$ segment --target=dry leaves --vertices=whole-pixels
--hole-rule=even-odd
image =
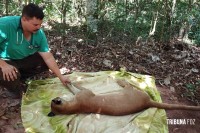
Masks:
[[[167,45],[167,49],[160,44],[156,44],[155,42],[148,42],[135,45],[127,40],[125,41],[117,39],[111,39],[106,40],[100,37],[98,38],[99,42],[104,42],[95,46],[87,45],[84,36],[80,34],[68,33],[68,34],[60,38],[60,40],[54,36],[48,36],[51,41],[51,47],[52,51],[57,59],[60,67],[67,69],[66,73],[70,73],[74,71],[91,71],[116,70],[120,70],[121,67],[125,67],[129,71],[144,74],[152,75],[156,77],[158,83],[175,89],[171,90],[175,91],[181,95],[181,94],[185,93],[186,88],[186,84],[195,82],[200,79],[200,52],[199,48],[195,47],[190,47],[183,43],[176,41],[172,42]],[[200,97],[195,94],[195,99],[200,102]]]
[[[130,40],[123,39],[119,37],[117,38],[109,38],[105,39],[102,37],[98,37],[98,42],[95,46],[87,45],[86,40],[83,34],[79,32],[73,31],[69,32],[63,36],[60,36],[60,33],[51,32],[47,34],[50,45],[51,50],[61,70],[62,74],[66,74],[71,73],[74,71],[91,72],[109,70],[120,70],[120,68],[126,68],[127,71],[143,74],[153,75],[156,79],[156,83],[169,88],[169,91],[176,92],[179,96],[183,96],[189,99],[198,104],[200,101],[200,89],[198,83],[200,79],[200,48],[194,47],[189,47],[183,43],[174,41],[166,45],[158,44],[154,42],[141,42],[141,44],[136,45]],[[15,125],[11,122],[13,122],[15,117],[15,121],[21,120],[20,119],[19,99],[16,101],[6,96],[0,97],[1,102],[0,105],[0,132],[10,131],[19,128],[18,132],[23,132],[20,125]],[[33,79],[41,79],[53,77],[52,73],[41,73],[43,74],[36,75]],[[188,90],[186,86],[187,84],[191,84],[197,86],[194,91],[192,89]],[[5,89],[0,88],[0,95],[2,96],[4,90]],[[192,95],[183,95],[186,93]]]

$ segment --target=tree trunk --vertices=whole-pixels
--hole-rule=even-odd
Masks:
[[[169,42],[171,37],[171,14],[170,16],[171,12],[169,2],[170,1],[166,0],[164,1],[165,15],[164,29],[165,33],[164,31],[165,34],[163,40],[164,38],[164,42]]]
[[[67,5],[66,1],[62,0],[62,8],[61,6],[62,11],[61,20],[63,24],[66,24],[66,17],[67,9]]]
[[[5,3],[6,11],[6,16],[8,16],[8,11],[9,13],[8,8],[9,2],[10,1],[6,0],[6,5]]]
[[[97,22],[98,18],[97,13],[97,0],[87,0],[86,3],[86,17],[87,27],[88,43],[94,45],[96,45],[97,41],[97,37],[96,35],[98,30],[97,27],[98,29]]]

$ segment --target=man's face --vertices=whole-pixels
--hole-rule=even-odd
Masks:
[[[31,18],[23,17],[22,20],[24,23],[24,28],[23,26],[24,29],[23,30],[31,33],[35,33],[40,29],[42,22],[42,20],[38,19],[35,17]]]

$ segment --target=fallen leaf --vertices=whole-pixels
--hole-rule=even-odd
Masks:
[[[1,119],[8,120],[6,119],[10,119],[5,116],[1,116]]]
[[[200,71],[198,69],[192,68],[191,71],[195,73],[198,73]]]
[[[108,67],[112,67],[112,62],[109,60],[105,59],[103,62],[103,64],[107,66]]]
[[[175,92],[175,88],[172,86],[170,86],[170,90],[173,92]]]
[[[185,77],[186,77],[192,74],[192,73],[191,69],[186,75],[185,73]]]
[[[8,107],[13,107],[20,104],[20,100],[19,100],[15,99],[17,100],[12,100],[12,101],[9,105],[8,103]]]
[[[0,110],[0,117],[4,115],[5,113],[5,108],[1,109]]]
[[[167,77],[167,78],[164,79],[164,84],[167,86],[170,84],[171,78],[169,74]]]

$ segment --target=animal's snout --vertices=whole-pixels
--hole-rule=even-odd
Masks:
[[[58,105],[62,103],[62,101],[59,97],[54,99],[51,101]]]
[[[47,115],[50,117],[52,117],[56,115],[52,112],[51,112]]]

